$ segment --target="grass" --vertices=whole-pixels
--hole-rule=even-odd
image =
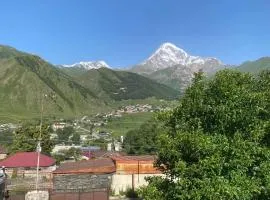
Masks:
[[[148,112],[144,112],[142,113],[125,114],[120,118],[113,118],[110,122],[109,120],[108,124],[104,127],[99,130],[104,130],[112,132],[112,136],[117,137],[123,135],[124,137],[126,133],[130,130],[139,128],[140,126],[152,117],[153,117],[154,113]]]

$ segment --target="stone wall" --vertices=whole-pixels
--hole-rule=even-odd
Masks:
[[[96,175],[92,174],[55,174],[53,177],[53,189],[56,191],[69,191],[77,190],[86,191],[90,191],[94,189],[99,189],[108,188],[110,187],[112,174],[100,174]]]

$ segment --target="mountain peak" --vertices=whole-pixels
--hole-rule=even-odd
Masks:
[[[142,63],[140,64],[145,65],[149,65],[153,66],[156,70],[162,69],[166,67],[171,66],[178,64],[186,64],[186,61],[189,56],[184,50],[171,43],[167,42],[161,45],[149,58]]]
[[[215,68],[220,66],[224,64],[216,58],[208,57],[193,56],[188,54],[186,51],[169,42],[168,42],[161,44],[159,47],[149,58],[145,60],[141,63],[133,68],[134,72],[150,74],[150,73],[170,67],[176,66],[184,66],[189,68],[193,72],[192,73],[196,72],[201,69],[205,71],[211,71],[213,67],[214,68]]]
[[[160,45],[160,49],[172,48],[177,49],[181,49],[175,45],[174,44],[169,42],[166,42]]]
[[[105,68],[111,68],[105,61],[101,60],[99,61],[81,61],[81,62],[70,65],[62,65],[65,67],[74,67],[86,69],[86,70],[97,69],[104,67]]]

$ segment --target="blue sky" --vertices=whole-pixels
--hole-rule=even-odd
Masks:
[[[142,61],[164,42],[171,42],[182,48],[192,55],[209,56],[216,57],[229,64],[238,64],[247,60],[253,60],[265,56],[270,56],[270,0],[264,0],[188,0],[184,1],[180,0],[43,0],[10,0],[1,2],[0,9],[1,24],[0,29],[0,44],[9,45],[21,50],[37,54],[54,64],[70,64],[80,61],[99,60],[103,59],[112,66],[119,67],[126,67]]]

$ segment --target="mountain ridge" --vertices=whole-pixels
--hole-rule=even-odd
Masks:
[[[137,73],[145,73],[149,74],[156,71],[177,65],[184,65],[189,66],[192,68],[194,68],[193,71],[199,70],[198,68],[201,66],[205,66],[209,65],[213,66],[214,65],[223,65],[223,63],[219,60],[215,58],[211,57],[203,57],[190,55],[184,50],[171,43],[167,42],[168,43],[163,43],[152,55],[141,63],[137,65],[136,65],[130,70]]]

